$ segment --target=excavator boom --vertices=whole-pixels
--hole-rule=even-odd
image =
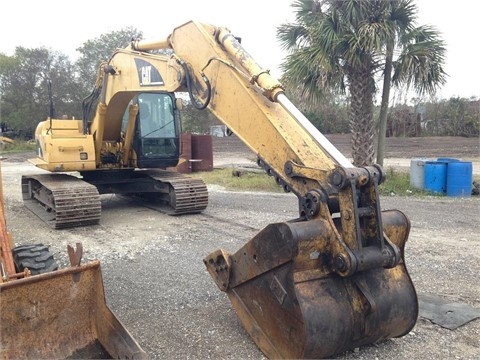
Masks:
[[[294,106],[287,98],[283,86],[255,61],[228,30],[192,21],[176,28],[166,40],[133,42],[131,47],[139,52],[169,46],[178,62],[186,70],[187,82],[203,88],[194,94],[190,91],[193,103],[209,109],[258,156],[258,164],[288,192],[293,192],[299,199],[299,217],[287,222],[269,225],[232,255],[221,248],[204,257],[205,265],[219,289],[226,292],[244,327],[266,356],[274,358],[310,358],[329,357],[352,348],[408,333],[414,326],[418,312],[417,296],[404,262],[404,249],[410,227],[409,219],[398,210],[381,211],[378,186],[386,178],[382,168],[376,165],[359,168],[353,166]]]

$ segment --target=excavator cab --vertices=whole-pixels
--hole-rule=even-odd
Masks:
[[[180,153],[179,135],[180,131],[179,110],[178,110],[175,97],[173,93],[140,93],[133,101],[137,102],[139,109],[136,120],[135,133],[133,141],[133,148],[137,155],[137,163],[139,168],[159,168],[172,167],[178,164]],[[128,124],[129,111],[128,106],[123,118],[122,127],[125,131]]]

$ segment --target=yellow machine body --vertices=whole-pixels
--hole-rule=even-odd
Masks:
[[[82,171],[95,170],[96,166],[95,159],[95,151],[93,135],[89,134],[82,134],[82,120],[61,120],[53,119],[39,123],[36,130],[35,137],[37,140],[37,147],[38,157],[30,160],[34,165],[45,170],[53,172],[61,172]]]
[[[99,224],[101,216],[100,194],[118,194],[155,203],[162,206],[165,212],[174,215],[202,212],[208,205],[208,189],[201,179],[194,179],[175,170],[182,154],[180,135],[180,114],[181,100],[175,97],[175,91],[181,90],[184,71],[174,58],[164,55],[157,55],[125,49],[117,49],[108,61],[101,64],[94,90],[82,103],[84,111],[82,120],[49,118],[38,124],[35,134],[37,157],[30,160],[35,166],[50,172],[49,174],[22,175],[22,194],[26,207],[55,229]],[[90,115],[90,109],[96,110]]]

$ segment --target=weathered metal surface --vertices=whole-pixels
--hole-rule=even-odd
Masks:
[[[192,160],[198,160],[192,162],[192,172],[205,171],[209,171],[213,170],[213,140],[211,135],[192,135],[191,140]]]
[[[53,228],[57,229],[98,224],[101,216],[101,207],[100,196],[95,186],[73,176],[65,174],[41,174],[37,175],[22,176],[22,192],[24,204],[26,207]]]
[[[334,257],[336,233],[326,220],[316,219],[302,222],[271,224],[232,255],[222,250],[214,252],[204,260],[208,270],[221,289],[226,292],[244,327],[265,355],[270,358],[321,358],[328,357],[353,348],[385,339],[404,335],[414,327],[418,313],[418,304],[416,294],[403,260],[393,268],[380,267],[358,272],[350,276],[340,276],[335,270]],[[403,251],[409,229],[408,219],[400,212],[392,211],[383,213],[384,234]]]
[[[180,137],[181,147],[181,152],[179,164],[174,168],[179,172],[185,174],[192,172],[192,162],[190,161],[192,158],[192,143],[191,139],[192,135],[189,133],[181,133]]]
[[[83,350],[82,357],[97,358],[98,354],[86,354],[84,350],[99,342],[111,358],[145,359],[147,355],[106,305],[100,264],[97,260],[77,267],[72,267],[44,274],[4,283],[0,285],[0,302],[2,306],[0,313],[0,359],[41,359],[66,358]]]
[[[2,157],[0,157],[0,283],[7,281],[9,277],[15,274],[14,259],[13,261],[11,239],[7,231],[4,205],[3,190],[3,183],[2,172],[1,167]]]
[[[419,297],[419,305],[420,307],[419,316],[425,318],[442,327],[450,330],[454,330],[476,319],[480,319],[480,308],[477,308],[465,303],[459,302],[454,302],[444,297],[433,294],[421,294]]]

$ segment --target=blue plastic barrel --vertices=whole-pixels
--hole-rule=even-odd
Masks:
[[[467,162],[460,161],[456,162],[449,162],[447,169],[446,181],[447,191],[447,196],[458,197],[470,197],[472,192],[472,181],[473,183],[472,172],[473,168],[472,166],[472,162]]]
[[[428,161],[425,163],[424,176],[424,190],[429,191],[435,193],[446,194],[446,182],[447,166],[447,162]]]
[[[454,162],[458,162],[461,160],[454,158],[442,157],[438,157],[437,160],[439,162],[448,162],[446,163]]]

